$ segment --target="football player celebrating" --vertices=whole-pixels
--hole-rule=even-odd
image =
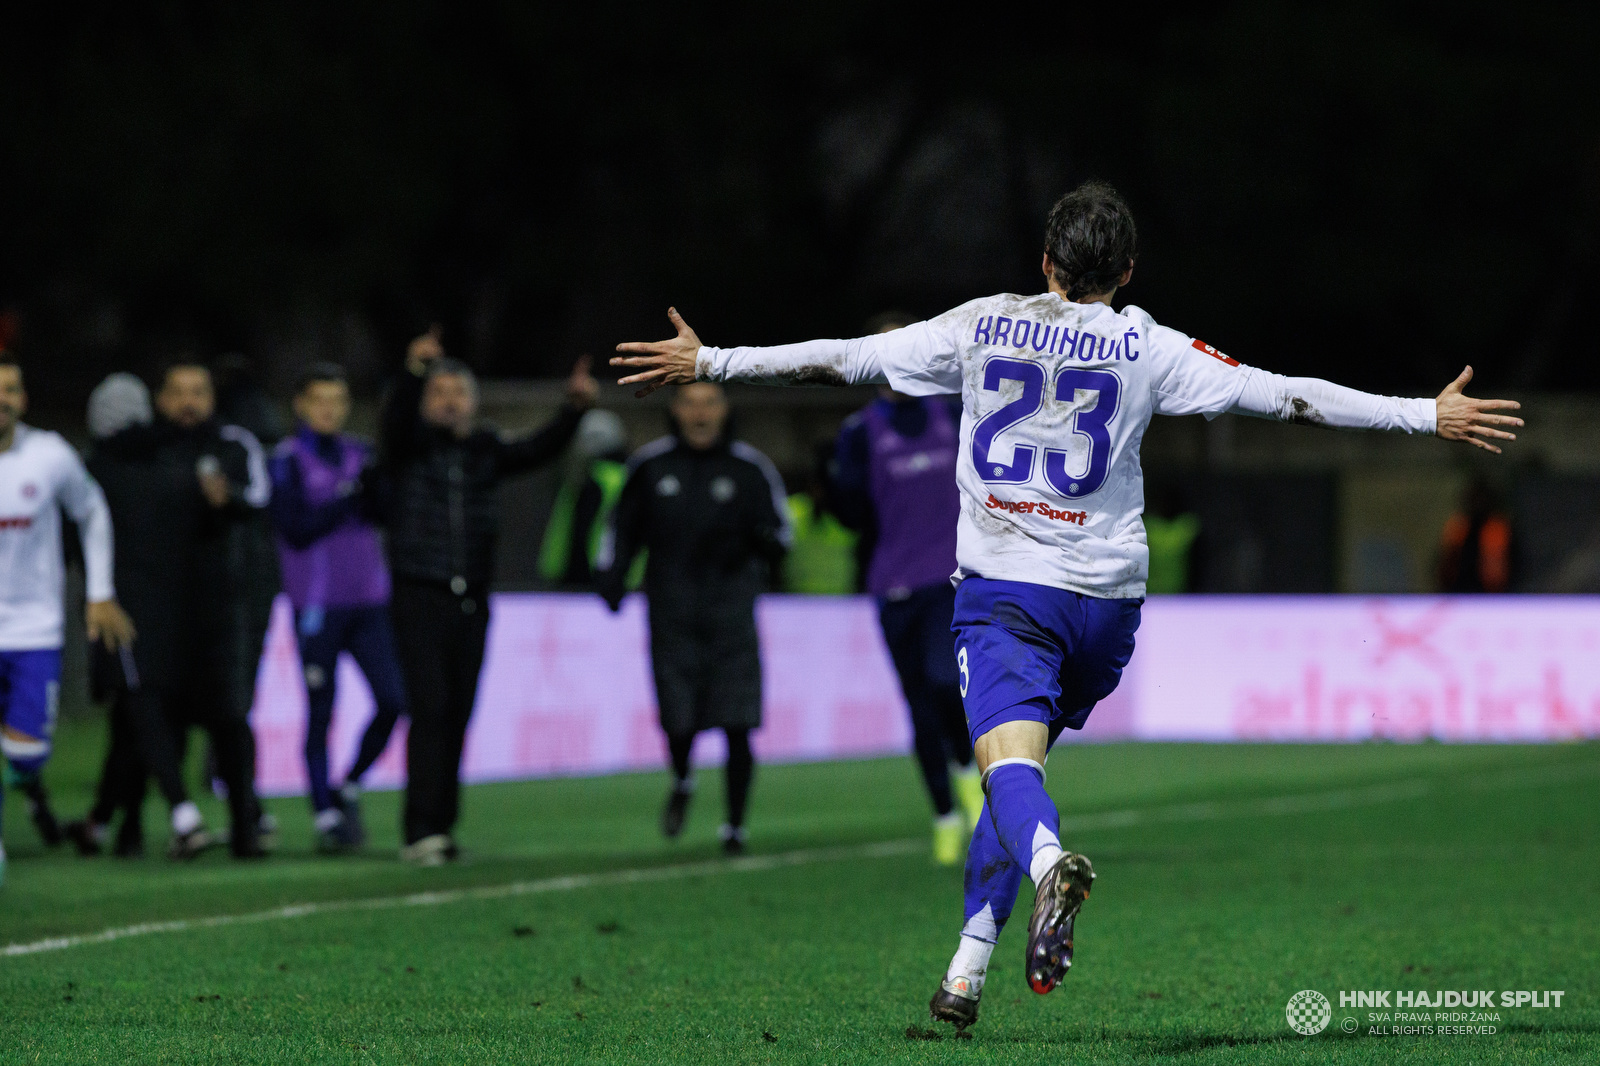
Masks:
[[[1036,993],[1049,993],[1072,965],[1074,923],[1096,875],[1087,857],[1064,850],[1058,837],[1059,815],[1044,786],[1046,753],[1064,728],[1081,728],[1096,703],[1113,691],[1133,650],[1148,571],[1139,444],[1152,415],[1238,414],[1327,427],[1429,434],[1499,452],[1495,441],[1514,439],[1516,402],[1466,397],[1470,366],[1433,400],[1370,395],[1312,378],[1288,378],[1243,365],[1214,347],[1157,323],[1139,307],[1111,308],[1112,296],[1133,277],[1137,233],[1127,205],[1109,185],[1089,182],[1059,199],[1048,216],[1042,265],[1047,292],[979,298],[932,319],[876,336],[758,348],[705,347],[674,309],[668,312],[678,336],[662,342],[621,344],[612,364],[636,370],[620,383],[640,385],[639,396],[664,385],[698,380],[793,385],[880,383],[908,396],[960,392],[963,404],[957,479],[962,499],[957,541],[956,655],[962,694],[989,810],[969,846],[961,943],[930,1006],[934,1017],[964,1028],[976,1020],[988,960],[1026,874],[1036,888],[1024,972]]]
[[[47,811],[38,774],[49,756],[56,721],[64,624],[61,513],[64,509],[79,527],[85,561],[88,639],[102,641],[113,651],[134,639],[133,624],[115,601],[112,573],[112,525],[105,498],[72,447],[61,436],[19,422],[27,406],[21,367],[0,350],[0,746],[12,778],[42,813]],[[4,871],[4,850],[0,846],[0,878]]]

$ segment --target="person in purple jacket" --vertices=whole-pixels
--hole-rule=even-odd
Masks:
[[[291,600],[309,707],[305,752],[319,851],[338,852],[360,847],[365,836],[359,813],[360,780],[383,751],[399,717],[406,712],[406,695],[388,611],[390,578],[377,531],[369,517],[372,493],[363,475],[374,460],[368,445],[342,432],[351,407],[344,369],[333,363],[317,363],[302,374],[293,406],[300,422],[294,433],[275,448],[270,467],[272,482],[271,511],[276,529],[284,589]],[[364,734],[354,762],[337,794],[330,785],[327,737],[334,705],[336,665],[340,652],[348,652],[367,678],[377,709]]]
[[[943,866],[962,862],[967,840],[980,815],[983,801],[960,692],[952,621],[956,593],[950,579],[956,567],[956,530],[959,500],[955,477],[961,418],[960,397],[910,397],[884,387],[877,400],[845,421],[836,444],[835,505],[842,522],[865,532],[873,544],[866,570],[866,589],[878,600],[881,626],[911,714],[914,751],[934,808],[933,857]],[[874,321],[871,332],[883,332],[906,323],[892,315]]]

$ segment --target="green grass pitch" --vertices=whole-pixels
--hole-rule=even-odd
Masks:
[[[1348,746],[1107,745],[1060,748],[1051,761],[1050,786],[1067,819],[1063,842],[1093,858],[1100,877],[1078,927],[1078,965],[1048,998],[1027,991],[1020,962],[1030,888],[1002,939],[972,1039],[929,1038],[925,1004],[957,940],[961,874],[930,865],[924,841],[929,815],[909,758],[760,769],[751,820],[754,857],[839,846],[856,850],[745,869],[723,863],[713,841],[721,807],[716,774],[704,774],[685,840],[670,846],[654,830],[665,775],[476,786],[467,795],[459,867],[418,872],[395,862],[395,796],[368,797],[373,846],[363,858],[315,857],[302,801],[273,802],[285,831],[281,853],[265,863],[237,864],[214,852],[189,865],[42,853],[17,797],[8,797],[5,840],[12,859],[0,898],[0,944],[18,944],[152,922],[598,874],[583,887],[510,895],[458,893],[419,903],[169,931],[0,959],[0,1063],[383,1063],[1310,1062],[1600,1062],[1600,747],[1373,745]],[[1564,989],[1560,1009],[1502,1009],[1495,1035],[1434,1037],[1369,1034],[1364,1011],[1338,1006],[1338,990]],[[101,738],[97,726],[65,728],[50,778],[63,814],[82,811]],[[1310,987],[1333,999],[1333,1025],[1317,1036],[1298,1036],[1284,1020],[1288,997]],[[630,882],[615,873],[702,864],[697,870]],[[151,845],[166,838],[152,801]]]

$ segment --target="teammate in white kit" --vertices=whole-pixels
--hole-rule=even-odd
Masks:
[[[1374,396],[1315,379],[1283,377],[1243,365],[1212,346],[1159,324],[1137,306],[1113,311],[1111,297],[1132,278],[1137,234],[1127,206],[1110,186],[1090,182],[1057,201],[1047,221],[1043,265],[1049,291],[1031,296],[1005,294],[977,299],[930,320],[877,336],[759,348],[704,347],[675,310],[668,311],[678,336],[665,342],[620,344],[612,364],[637,368],[622,384],[640,384],[639,396],[663,385],[698,380],[794,385],[884,383],[911,396],[960,392],[964,406],[957,478],[962,500],[957,547],[956,651],[964,702],[991,815],[979,823],[967,857],[964,923],[959,947],[930,1005],[934,1017],[963,1028],[975,1021],[989,957],[1026,872],[1037,887],[1024,964],[1029,983],[1041,995],[1055,987],[1072,963],[1072,926],[1095,876],[1089,859],[1061,848],[1058,813],[1044,788],[1046,754],[1063,728],[1081,728],[1096,703],[1113,691],[1132,652],[1148,570],[1139,443],[1152,415],[1236,413],[1319,426],[1429,433],[1495,451],[1522,419],[1491,412],[1520,407],[1516,402],[1467,398],[1470,366],[1434,400]]]
[[[85,561],[88,636],[114,650],[133,640],[133,625],[114,599],[112,525],[105,499],[73,448],[59,435],[20,423],[27,404],[20,366],[0,350],[0,748],[14,781],[38,803],[44,802],[38,774],[49,756],[57,712],[64,624],[61,513],[63,509],[79,526]],[[4,871],[4,850],[0,846],[0,879]]]

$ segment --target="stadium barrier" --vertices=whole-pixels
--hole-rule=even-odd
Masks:
[[[1118,690],[1097,708],[1086,729],[1065,740],[1341,741],[1553,741],[1600,736],[1600,596],[1521,597],[1194,596],[1152,598],[1145,606],[1134,660]],[[664,765],[649,669],[644,601],[632,595],[616,617],[590,595],[519,593],[494,596],[487,657],[465,755],[466,781],[600,774]],[[763,761],[805,761],[908,751],[908,718],[870,598],[772,595],[757,607],[765,677],[765,724],[753,740]],[[287,605],[279,600],[263,657],[254,710],[261,790],[270,794],[302,793],[305,698]],[[332,745],[334,767],[346,766],[373,707],[365,682],[348,658],[341,661]],[[397,786],[403,778],[403,727],[366,782],[376,788]],[[703,734],[696,760],[721,760],[721,734]]]

